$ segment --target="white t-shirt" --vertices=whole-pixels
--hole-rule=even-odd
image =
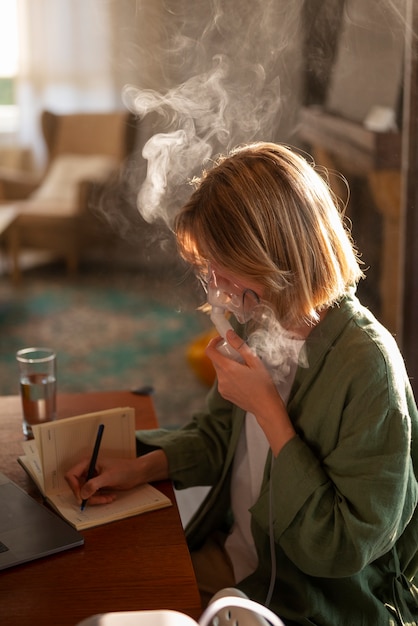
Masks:
[[[251,531],[251,516],[249,510],[257,500],[260,492],[269,445],[268,441],[261,427],[252,413],[247,413],[237,446],[233,466],[231,482],[231,504],[235,522],[225,542],[225,548],[232,562],[235,576],[235,583],[239,582],[256,570],[258,559]],[[290,368],[285,380],[276,386],[284,403],[287,402],[298,364],[294,363]],[[299,342],[301,348],[303,342]]]

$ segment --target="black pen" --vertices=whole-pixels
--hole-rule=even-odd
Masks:
[[[104,424],[99,424],[98,430],[94,447],[90,463],[88,470],[86,482],[92,478],[93,478],[95,471],[98,454],[104,429]],[[83,499],[81,505],[81,511],[83,511],[86,505],[87,499]]]

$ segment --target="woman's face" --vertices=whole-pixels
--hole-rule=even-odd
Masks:
[[[263,290],[261,286],[254,281],[233,273],[215,263],[210,262],[208,266],[206,279],[204,280],[209,304],[225,309],[233,313],[240,323],[244,323],[251,319],[254,309],[259,303],[262,298]]]

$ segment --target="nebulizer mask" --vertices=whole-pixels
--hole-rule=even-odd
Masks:
[[[254,315],[255,309],[259,303],[259,298],[253,290],[240,286],[234,282],[217,273],[213,267],[209,266],[207,276],[205,277],[204,286],[207,293],[207,300],[211,307],[211,312],[210,317],[218,332],[224,341],[219,343],[217,347],[220,352],[226,356],[238,361],[242,360],[240,354],[230,346],[226,339],[226,332],[233,328],[226,314],[232,313],[239,323],[243,324],[249,321]]]

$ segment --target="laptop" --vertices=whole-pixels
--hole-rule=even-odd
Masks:
[[[76,547],[84,544],[84,540],[81,534],[61,518],[31,497],[22,489],[5,475],[0,472],[0,570],[8,568]]]

